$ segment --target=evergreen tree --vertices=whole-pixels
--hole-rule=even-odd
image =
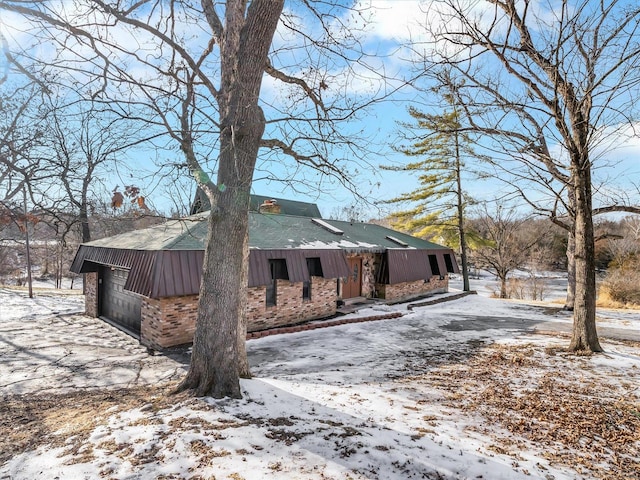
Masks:
[[[447,101],[454,108],[437,115],[428,114],[409,106],[408,113],[413,119],[413,123],[399,123],[402,127],[412,132],[410,145],[395,149],[410,157],[421,157],[418,161],[401,166],[380,166],[385,170],[410,172],[417,175],[420,184],[418,188],[385,201],[390,204],[411,204],[410,208],[392,213],[394,227],[420,237],[436,240],[458,250],[461,258],[464,291],[470,290],[467,260],[468,241],[465,226],[465,210],[471,200],[463,190],[461,174],[464,168],[463,156],[475,155],[471,146],[473,140],[462,132],[458,113],[450,96]]]

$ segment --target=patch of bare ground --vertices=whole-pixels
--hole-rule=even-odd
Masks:
[[[522,458],[519,452],[530,450],[545,458],[552,464],[568,466],[581,475],[596,479],[623,480],[640,477],[640,369],[633,367],[623,371],[609,370],[604,365],[594,365],[593,356],[570,354],[562,349],[531,344],[517,345],[494,345],[484,348],[465,362],[442,365],[426,374],[404,380],[430,384],[446,393],[446,405],[472,415],[480,415],[484,420],[476,430],[494,440],[487,450],[513,457],[513,466],[517,467]]]
[[[93,456],[87,440],[96,427],[104,423],[108,417],[116,412],[139,408],[158,410],[174,405],[179,399],[169,394],[174,385],[164,385],[119,389],[78,391],[54,395],[26,395],[4,396],[0,402],[0,465],[19,453],[34,450],[41,446],[65,447],[65,453],[74,455],[74,462],[92,461]]]

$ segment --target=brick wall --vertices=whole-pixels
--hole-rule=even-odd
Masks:
[[[278,280],[277,291],[277,301],[275,306],[266,307],[266,287],[248,288],[247,323],[247,331],[254,331],[302,322],[302,321],[325,317],[336,314],[336,280],[319,277],[312,277],[311,286],[311,300],[303,300],[302,293],[303,283],[292,283],[286,280]],[[173,297],[158,299],[142,298],[141,342],[145,345],[157,349],[192,343],[197,315],[197,295]]]
[[[92,317],[98,317],[98,272],[92,272],[84,274],[85,309],[85,315]]]
[[[416,296],[429,293],[443,293],[448,291],[448,275],[441,279],[433,275],[427,283],[421,280],[410,282],[404,282],[392,285],[384,284],[377,284],[377,289],[379,297],[387,300],[391,300],[395,301],[400,300],[409,299]]]
[[[254,331],[297,323],[302,321],[325,317],[335,314],[337,297],[335,279],[326,279],[322,277],[311,277],[311,300],[303,300],[302,295],[303,283],[292,283],[287,280],[277,280],[277,298],[275,306],[266,306],[266,287],[253,287],[248,290],[247,331]]]
[[[163,348],[191,343],[194,335],[197,315],[198,301],[198,295],[170,297],[158,299],[143,297],[141,309],[141,344],[155,348]]]

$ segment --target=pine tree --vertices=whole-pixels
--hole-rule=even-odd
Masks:
[[[464,291],[470,290],[467,260],[468,241],[465,226],[465,210],[471,200],[463,190],[461,174],[464,168],[463,156],[474,155],[470,138],[462,132],[458,114],[451,98],[448,103],[454,108],[437,115],[427,114],[413,107],[407,109],[414,122],[399,124],[412,133],[413,142],[396,150],[410,157],[421,157],[418,161],[401,166],[380,166],[385,170],[409,172],[418,176],[420,186],[413,191],[404,193],[384,202],[391,204],[411,204],[410,208],[392,213],[394,227],[420,237],[436,240],[458,250],[461,258]]]

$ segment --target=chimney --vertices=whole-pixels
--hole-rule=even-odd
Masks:
[[[259,207],[259,212],[265,214],[280,214],[281,210],[281,206],[276,203],[278,202],[274,199],[266,199]]]

